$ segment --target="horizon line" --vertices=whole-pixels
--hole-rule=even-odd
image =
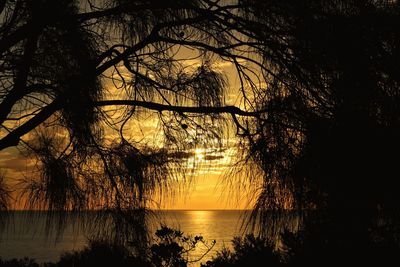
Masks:
[[[79,211],[75,210],[68,210],[64,211],[60,210],[50,210],[32,209],[8,209],[10,210],[6,210],[0,211],[1,212],[7,213],[8,212],[25,211],[50,212],[86,212],[91,211],[89,212],[96,211],[106,211],[104,210],[98,210],[94,209],[82,210]],[[252,211],[252,209],[148,209],[146,210],[153,211]]]

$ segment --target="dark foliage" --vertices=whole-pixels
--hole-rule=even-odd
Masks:
[[[155,232],[156,237],[155,244],[152,245],[150,249],[150,262],[156,266],[171,267],[183,267],[188,266],[188,263],[198,262],[214,247],[215,241],[210,245],[206,243],[202,236],[198,236],[192,237],[184,235],[181,231],[175,230],[164,226]],[[198,244],[202,244],[207,247],[207,250],[200,258],[196,259],[190,257],[191,253],[195,250]]]
[[[5,267],[37,267],[41,266],[32,259],[26,258],[23,259],[19,259],[5,260],[0,259],[0,266]]]
[[[0,266],[9,267],[75,267],[96,267],[94,266],[103,267],[119,266],[124,267],[132,266],[143,267],[148,267],[155,266],[139,258],[131,255],[127,248],[119,245],[115,245],[102,241],[98,241],[94,242],[90,242],[89,246],[80,251],[74,252],[69,252],[61,256],[59,261],[55,263],[49,263],[49,262],[40,264],[33,260],[28,258],[19,260],[15,259],[9,260],[0,260]]]
[[[120,245],[116,245],[105,242],[98,241],[96,242],[91,242],[89,246],[82,251],[69,253],[64,254],[56,264],[54,264],[54,267],[69,267],[74,266],[78,267],[93,266],[105,267],[114,266],[119,266],[124,267],[133,266],[148,267],[153,266],[144,260],[137,257],[132,256],[128,249]]]
[[[361,235],[355,231],[351,231],[348,229],[338,229],[338,225],[336,225],[325,217],[323,222],[319,222],[309,223],[305,229],[296,234],[291,233],[287,233],[283,238],[286,250],[287,266],[302,266],[306,265],[311,266],[340,266],[344,265],[365,266],[396,266],[400,263],[398,257],[400,250],[397,240],[394,240],[393,235],[380,235],[379,239],[375,239]]]
[[[247,266],[251,267],[262,266],[281,266],[281,259],[279,254],[274,248],[276,245],[267,239],[259,237],[255,237],[254,235],[248,235],[242,238],[236,237],[232,240],[233,246],[233,251],[227,250],[229,249],[224,249],[220,252],[213,259],[202,266],[207,267],[226,267],[233,266],[231,267]]]
[[[312,261],[311,255],[318,251],[333,261],[349,257],[353,263],[359,261],[364,253],[369,254],[364,259],[378,259],[384,256],[380,248],[383,240],[390,243],[385,259],[394,257],[399,249],[399,209],[396,204],[400,201],[396,185],[399,174],[395,155],[400,147],[399,116],[399,44],[400,36],[395,29],[400,17],[398,1],[270,1],[244,1],[252,4],[246,14],[264,27],[249,25],[249,29],[257,37],[286,47],[281,50],[287,57],[282,64],[283,57],[269,46],[263,49],[264,57],[276,66],[275,71],[264,74],[271,78],[264,95],[257,103],[262,107],[269,107],[270,111],[264,120],[257,120],[255,128],[256,134],[250,138],[250,158],[259,165],[264,176],[263,187],[257,202],[254,218],[264,217],[265,210],[289,207],[302,213],[317,209],[316,216],[306,216],[304,232],[299,234],[301,247],[310,252],[304,262]],[[391,228],[392,237],[381,234]],[[266,218],[263,224],[269,224]],[[273,34],[277,31],[282,35]]]
[[[155,234],[155,238],[154,242],[148,250],[137,253],[133,253],[131,247],[100,240],[94,241],[90,241],[88,246],[81,251],[69,252],[62,255],[56,263],[49,263],[38,264],[35,260],[27,258],[21,259],[4,260],[0,259],[0,266],[11,267],[96,267],[110,267],[114,266],[125,267],[186,267],[190,263],[197,262],[202,259],[193,259],[188,256],[193,252],[200,243],[207,246],[206,241],[200,236],[191,237],[183,234],[181,231],[162,226]],[[209,248],[203,256],[211,250],[215,242]]]

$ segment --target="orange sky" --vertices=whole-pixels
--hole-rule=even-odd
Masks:
[[[228,169],[227,167],[230,156],[228,152],[221,160],[208,161],[204,159],[205,152],[199,149],[193,159],[189,159],[188,167],[190,172],[191,165],[194,161],[198,165],[192,174],[187,175],[191,185],[186,186],[182,192],[174,194],[174,197],[166,197],[160,207],[164,209],[207,210],[214,209],[244,209],[249,208],[247,196],[245,191],[232,190],[232,187],[223,182],[224,175]],[[28,173],[32,171],[33,165],[21,155],[16,148],[10,148],[0,152],[0,167],[5,175],[8,183],[11,185],[15,184]],[[23,207],[19,205],[12,207],[15,209],[20,209]]]
[[[189,162],[194,160],[201,165],[196,170],[192,176],[192,182],[190,188],[186,188],[184,193],[177,194],[172,198],[167,199],[160,208],[169,209],[193,209],[197,210],[212,209],[241,209],[250,208],[246,197],[246,193],[239,190],[234,190],[225,183],[222,183],[223,176],[227,171],[228,163],[232,161],[232,157],[228,154],[224,154],[222,159],[218,160],[208,161],[204,159],[204,155],[209,152],[199,151],[202,153],[196,153],[193,159],[189,159]],[[0,168],[6,177],[9,184],[15,184],[28,172],[32,170],[32,163],[28,162],[19,152],[16,148],[10,148],[0,152]],[[228,87],[226,90],[225,100],[227,105],[232,105],[241,106],[241,99],[237,97],[239,88],[239,83],[238,78],[235,74],[235,70],[234,65],[230,62],[215,60],[213,67],[221,72],[227,77]],[[153,141],[157,140],[157,122],[150,117],[136,122],[140,126],[134,125],[128,128],[129,134],[133,139],[149,141]],[[178,56],[184,58],[190,58],[184,65],[196,67],[201,63],[201,59],[193,59],[193,52],[186,52],[183,48]],[[229,143],[235,143],[233,139],[227,142]],[[113,136],[106,136],[111,139]],[[231,136],[227,138],[235,138]],[[24,138],[29,138],[28,135]]]

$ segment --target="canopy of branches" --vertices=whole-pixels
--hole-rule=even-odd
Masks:
[[[255,183],[256,211],[271,209],[341,208],[356,207],[377,209],[390,208],[399,200],[395,184],[397,159],[390,156],[400,150],[400,106],[399,73],[400,69],[399,6],[398,1],[350,1],[328,0],[321,1],[243,0],[234,1],[188,0],[163,1],[159,0],[40,1],[4,0],[0,2],[0,150],[18,146],[35,159],[41,174],[25,181],[24,188],[33,206],[53,210],[75,210],[94,209],[123,211],[143,208],[158,195],[173,188],[173,183],[184,169],[176,158],[178,154],[200,145],[223,146],[227,129],[234,129],[234,135],[241,144],[242,167],[252,169],[244,178]],[[132,127],[147,119],[158,122],[159,136],[151,141],[132,135]],[[6,207],[8,190],[5,182],[0,191],[0,208]],[[234,71],[226,74],[221,66],[229,63]],[[235,102],[228,99],[230,94],[234,94]],[[237,83],[232,82],[228,77],[235,77]]]

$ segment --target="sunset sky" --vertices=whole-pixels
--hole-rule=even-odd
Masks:
[[[193,158],[188,159],[188,167],[189,173],[195,163],[193,174],[187,174],[187,178],[188,182],[185,186],[185,190],[180,190],[183,192],[177,192],[171,197],[166,197],[160,207],[164,209],[208,210],[213,209],[243,209],[250,208],[248,200],[248,192],[245,190],[235,190],[223,180],[228,176],[229,164],[232,160],[232,152],[226,151],[222,159],[210,160],[205,159],[206,151],[198,148]],[[10,184],[18,183],[18,180],[22,178],[26,175],[30,175],[33,169],[32,162],[28,161],[16,148],[9,148],[1,153],[0,168],[5,171],[5,175]],[[17,210],[23,207],[16,206]]]
[[[248,192],[235,184],[235,180],[229,172],[231,166],[235,161],[233,155],[236,151],[235,129],[229,126],[216,125],[217,128],[226,127],[228,131],[222,138],[224,144],[228,147],[215,159],[209,160],[217,152],[204,150],[211,144],[197,145],[195,149],[188,152],[193,153],[192,158],[188,158],[187,169],[188,177],[183,189],[178,189],[176,194],[165,198],[160,208],[169,209],[242,209],[251,207],[248,201]],[[240,83],[235,66],[232,61],[227,61],[211,53],[203,54],[202,49],[188,48],[177,44],[170,51],[176,61],[181,65],[183,70],[188,73],[193,72],[204,63],[211,64],[211,68],[222,74],[226,79],[227,84],[223,95],[224,101],[223,105],[231,105],[246,110],[247,107],[243,106],[243,98],[239,97],[239,89],[244,85]],[[139,107],[135,113],[136,118],[131,120],[123,129],[123,134],[126,138],[135,143],[143,143],[155,147],[162,147],[162,134],[161,123],[157,118],[156,112],[150,111],[142,114]],[[24,156],[23,151],[19,151],[15,147],[0,151],[0,167],[9,185],[17,184],[20,179],[34,175],[34,164]],[[102,85],[106,92],[107,99],[129,99],[113,80],[102,79]],[[119,132],[109,129],[105,126],[105,138],[112,142],[119,138]],[[131,75],[121,63],[121,72],[123,76],[125,71],[128,82]],[[109,68],[105,76],[113,77],[113,68]],[[26,141],[32,138],[31,132],[21,138]],[[103,109],[112,113],[115,107],[110,106]],[[157,99],[153,102],[167,104],[161,99]],[[14,198],[18,198],[18,188],[13,193]],[[237,61],[244,66],[248,65],[239,58]],[[3,128],[0,132],[0,136],[5,136],[6,132]],[[30,110],[22,109],[21,113],[29,113]],[[14,207],[21,210],[21,203]],[[190,105],[190,103],[183,102],[179,105]],[[230,178],[230,185],[225,181]],[[256,79],[254,83],[260,85]]]
[[[204,148],[199,146],[196,150],[190,152],[194,154],[193,158],[188,158],[187,169],[187,178],[188,182],[184,184],[184,190],[177,190],[173,196],[168,196],[162,200],[161,209],[192,209],[196,210],[223,209],[242,209],[251,208],[249,201],[247,190],[241,189],[237,186],[230,185],[223,181],[229,177],[230,166],[235,162],[233,156],[236,151],[235,144],[236,141],[233,132],[227,133],[225,143],[231,147],[220,154],[218,159],[209,160],[209,156],[215,155],[214,151],[209,151]],[[14,147],[0,152],[0,168],[2,169],[7,181],[11,185],[16,184],[20,179],[31,175],[34,168],[33,163],[27,160],[23,154]],[[132,121],[130,126],[125,128],[125,134],[136,141],[142,141],[159,145],[160,135],[159,121],[150,112],[143,115],[140,119]],[[226,105],[230,105],[241,106],[241,101],[237,96],[237,91],[240,87],[233,63],[216,59],[213,63],[213,68],[216,69],[226,77],[227,84],[225,100]],[[196,58],[195,52],[183,49],[177,55],[188,68],[197,68],[201,63],[202,58]],[[111,132],[105,137],[111,140],[118,137],[116,133]],[[29,140],[31,134],[26,134],[23,139]],[[13,191],[14,198],[18,198],[18,191]],[[20,203],[14,208],[21,209],[23,208]],[[112,89],[114,85],[106,83],[106,85]]]

